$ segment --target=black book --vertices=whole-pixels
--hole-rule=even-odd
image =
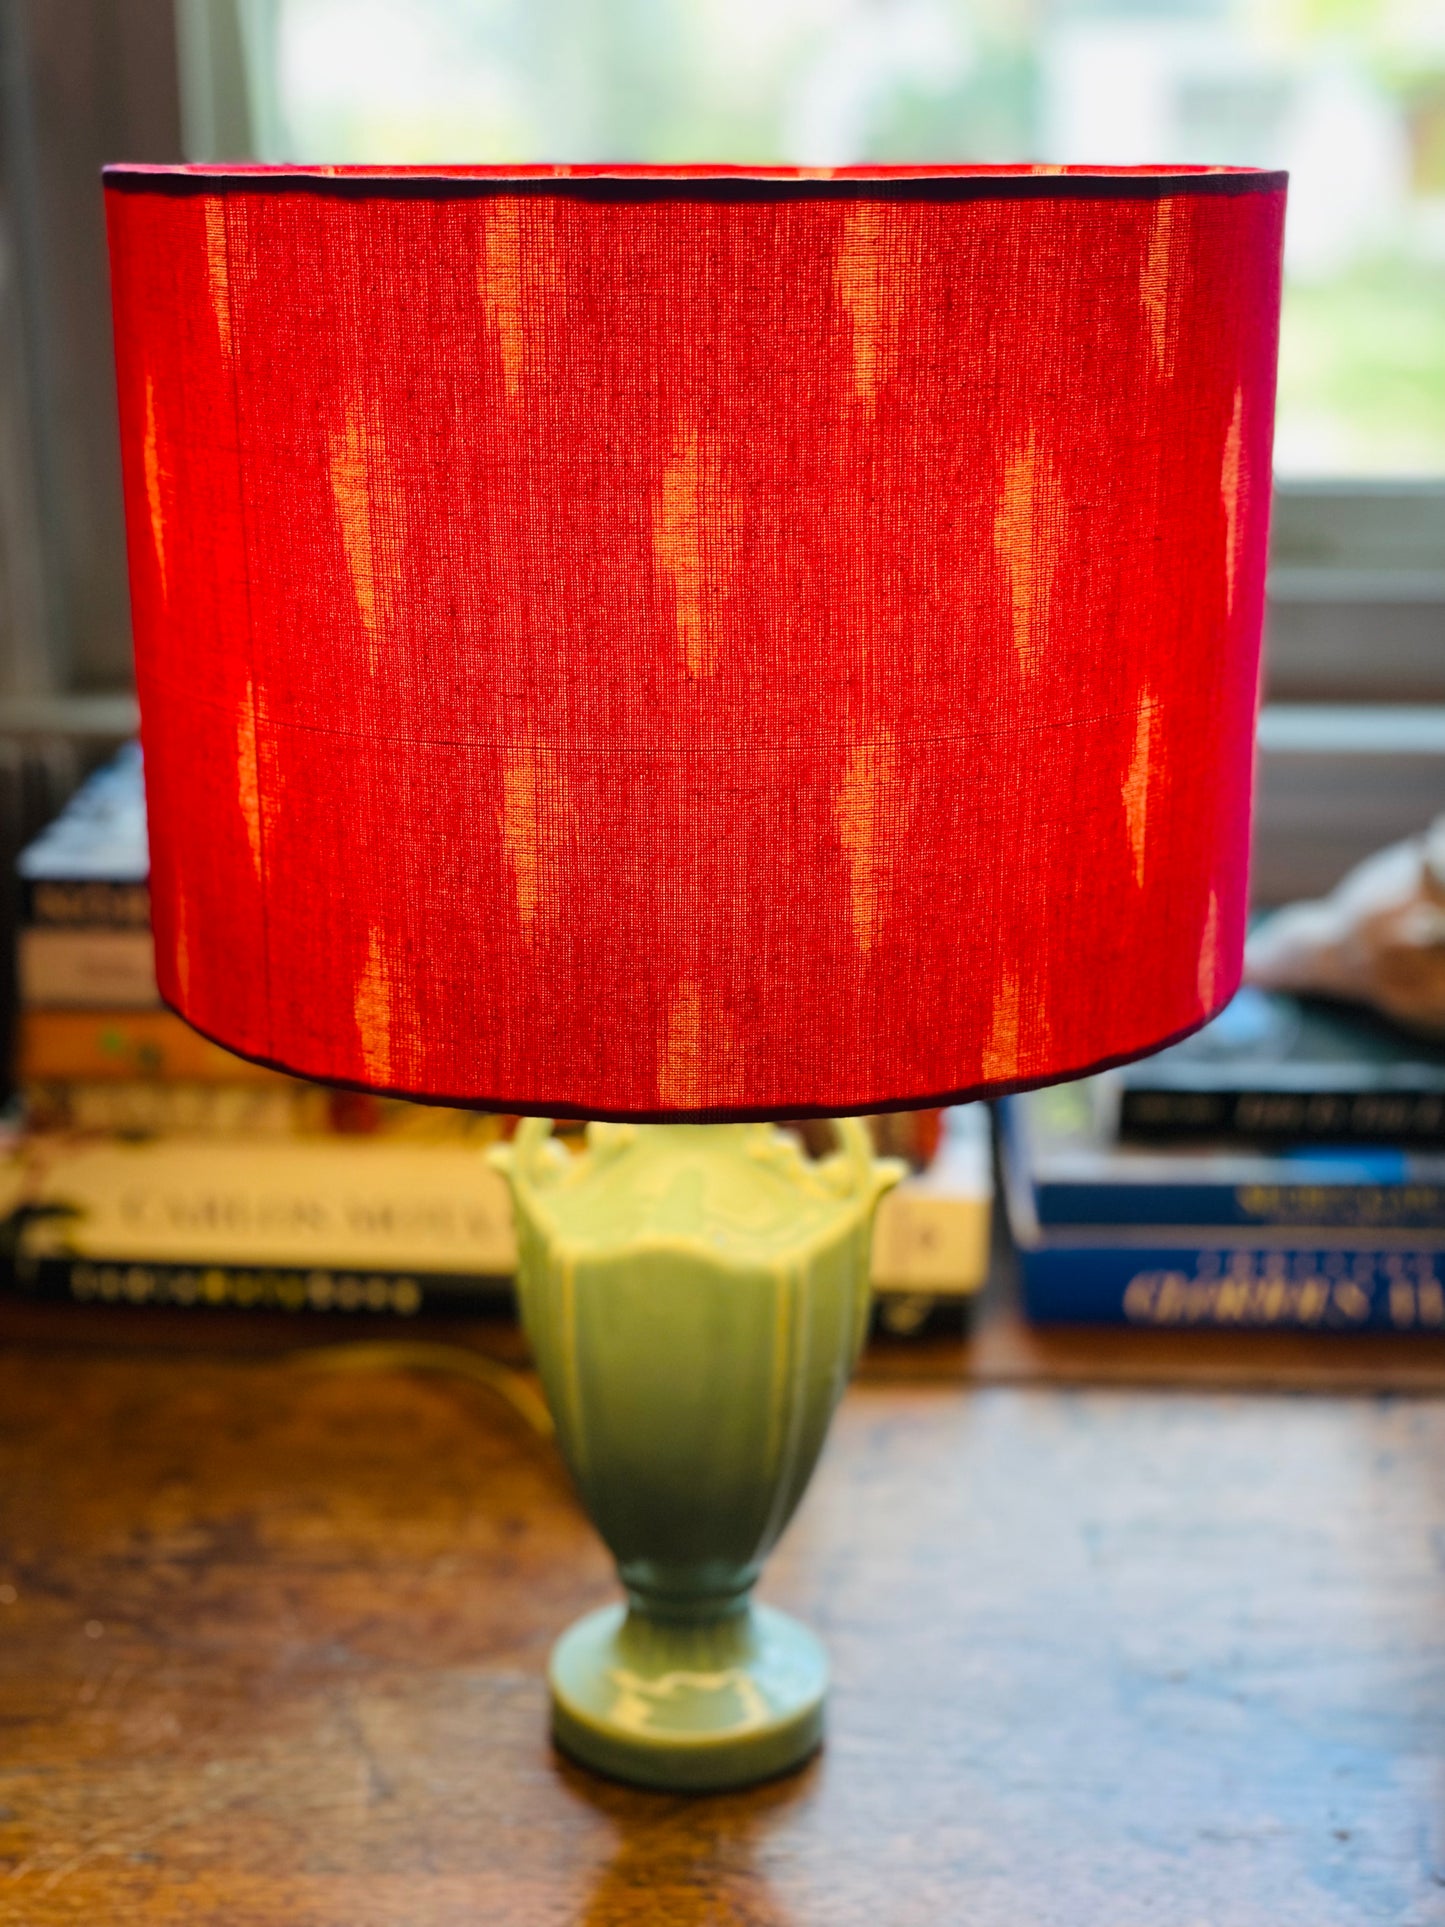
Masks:
[[[1213,1022],[1183,1042],[1127,1068],[1121,1074],[1119,1131],[1122,1138],[1154,1143],[1198,1139],[1227,1139],[1267,1145],[1344,1144],[1348,1145],[1445,1146],[1445,1045],[1416,1037],[1363,1008],[1245,988]]]

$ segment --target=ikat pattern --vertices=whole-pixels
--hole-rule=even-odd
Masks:
[[[1275,175],[960,169],[737,175],[703,170],[414,173],[112,170],[108,193],[134,622],[151,810],[158,967],[165,997],[221,1042],[304,1074],[517,1111],[651,1117],[860,1111],[1080,1073],[1194,1027],[1235,988],[1243,934],[1284,191]]]

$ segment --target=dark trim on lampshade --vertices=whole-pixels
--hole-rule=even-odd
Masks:
[[[874,1115],[951,1106],[997,1098],[1088,1077],[1148,1058],[1196,1033],[1222,1012],[1239,988],[1238,979],[1212,1010],[1159,1040],[1079,1066],[1052,1071],[1033,1077],[986,1083],[904,1098],[883,1098],[840,1105],[797,1105],[762,1107],[627,1110],[590,1108],[568,1103],[542,1103],[503,1097],[463,1097],[321,1075],[281,1060],[238,1048],[235,1043],[197,1023],[162,993],[160,1002],[202,1037],[232,1055],[269,1070],[333,1088],[427,1105],[502,1115],[543,1117],[557,1120],[657,1124],[706,1124],[792,1121]]]
[[[519,195],[611,203],[687,202],[758,203],[799,200],[954,202],[1026,199],[1153,200],[1185,195],[1233,195],[1283,191],[1289,178],[1285,171],[1219,170],[1092,170],[1021,172],[896,170],[858,171],[707,171],[631,169],[471,174],[424,170],[188,167],[112,164],[102,170],[108,191],[174,196],[307,194],[342,200],[387,199],[445,201]]]

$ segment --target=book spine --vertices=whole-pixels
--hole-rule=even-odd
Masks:
[[[31,1132],[101,1134],[132,1138],[178,1135],[213,1137],[288,1137],[327,1133],[333,1126],[331,1094],[322,1087],[277,1079],[274,1083],[234,1084],[144,1081],[49,1081],[26,1084],[21,1093],[25,1124]]]
[[[262,1310],[340,1314],[388,1314],[405,1318],[424,1313],[461,1314],[515,1310],[511,1279],[474,1275],[251,1266],[129,1262],[112,1264],[66,1257],[24,1258],[12,1269],[12,1288],[27,1297],[84,1303],[154,1305],[200,1310]]]
[[[266,1081],[225,1083],[137,1078],[110,1080],[43,1080],[24,1084],[20,1091],[25,1124],[29,1132],[103,1134],[131,1139],[175,1136],[236,1138],[342,1136],[445,1143],[490,1143],[502,1134],[494,1115],[334,1089],[279,1075]]]
[[[72,1081],[89,1082],[161,1078],[210,1083],[262,1083],[278,1081],[283,1074],[246,1062],[202,1037],[168,1010],[87,1012],[50,1010],[22,1011],[18,1032],[17,1073],[20,1082]]]
[[[511,1279],[419,1272],[400,1274],[309,1268],[305,1270],[227,1265],[103,1264],[88,1260],[47,1258],[30,1262],[8,1282],[18,1294],[41,1301],[188,1309],[199,1312],[237,1310],[353,1316],[360,1314],[408,1319],[421,1315],[516,1315],[515,1293]],[[881,1298],[874,1303],[870,1328],[893,1338],[914,1339],[937,1334],[959,1335],[967,1329],[971,1298],[946,1295]]]
[[[1025,1313],[1034,1322],[1181,1328],[1269,1328],[1335,1332],[1445,1332],[1445,1253],[1332,1249],[1319,1241],[1294,1249],[1110,1248],[1057,1244],[1020,1250]]]
[[[88,928],[27,928],[20,932],[17,948],[18,987],[22,1004],[33,1008],[154,1010],[159,1008],[152,940],[148,930]]]
[[[58,880],[21,877],[20,882],[20,920],[23,925],[60,928],[90,927],[117,930],[150,930],[150,908],[148,884],[105,880]]]
[[[1288,1092],[1243,1088],[1209,1091],[1125,1087],[1121,1095],[1120,1135],[1156,1142],[1199,1137],[1230,1138],[1252,1142],[1388,1143],[1393,1147],[1438,1146],[1445,1142],[1445,1092],[1420,1088],[1346,1092]]]
[[[1038,1222],[1045,1225],[1191,1225],[1416,1229],[1445,1227],[1445,1185],[1431,1183],[1373,1184],[1232,1185],[1203,1183],[1056,1182],[1036,1178],[1033,1193]]]

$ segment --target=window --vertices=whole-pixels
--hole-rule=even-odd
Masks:
[[[1445,808],[1445,736],[1392,726],[1401,704],[1445,703],[1445,10],[1438,0],[11,0],[0,6],[0,693],[118,689],[129,661],[97,169],[102,160],[241,157],[344,160],[719,158],[831,162],[941,157],[1253,162],[1292,170],[1266,693],[1289,710],[1265,719],[1261,875],[1270,894],[1324,884],[1343,863]]]
[[[1445,9],[1427,0],[885,0],[399,0],[241,0],[260,144],[273,156],[322,160],[572,159],[754,159],[827,165],[868,159],[1095,160],[1102,162],[1227,162],[1289,167],[1292,177],[1277,463],[1284,478],[1445,475]]]

